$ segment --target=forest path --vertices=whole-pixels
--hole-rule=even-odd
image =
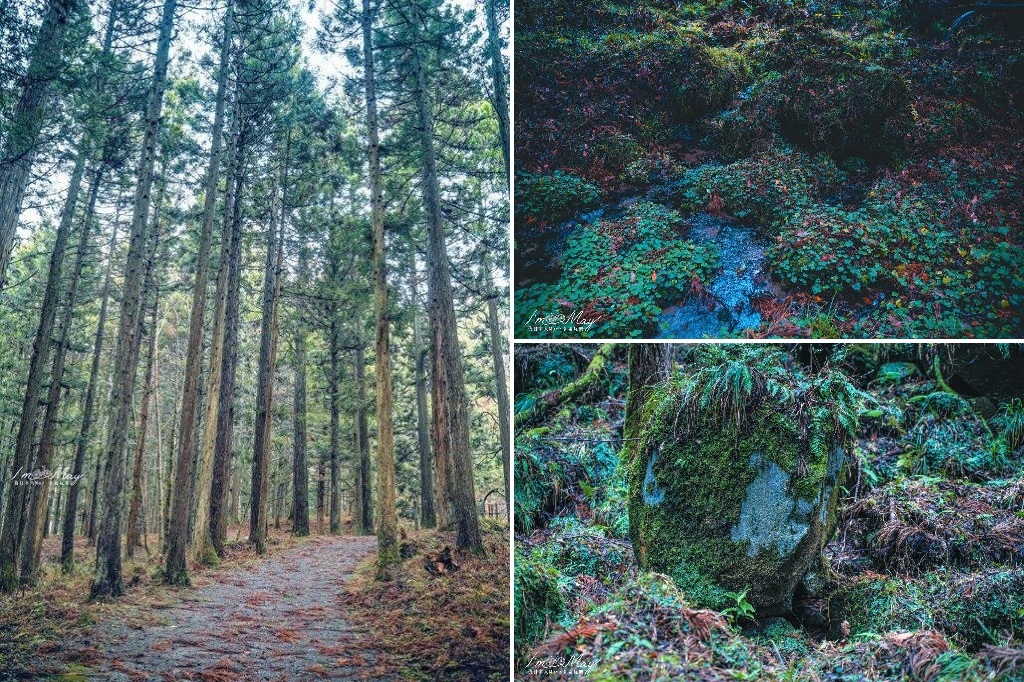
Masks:
[[[357,563],[377,549],[375,537],[332,537],[316,536],[297,547],[253,564],[212,574],[212,583],[180,592],[181,602],[143,607],[129,619],[97,624],[86,658],[91,669],[83,679],[130,681],[199,680],[206,682],[232,682],[236,680],[378,680],[387,678],[374,672],[377,656],[366,648],[365,635],[345,621],[340,599],[345,581],[351,576]]]

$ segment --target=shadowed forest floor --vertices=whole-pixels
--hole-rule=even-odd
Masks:
[[[81,566],[67,579],[49,575],[42,584],[0,604],[0,679],[115,680],[201,680],[205,682],[231,682],[237,680],[359,680],[424,679],[483,680],[507,674],[508,628],[508,584],[505,575],[494,581],[491,563],[507,565],[508,544],[497,532],[487,534],[488,558],[464,559],[454,552],[454,568],[433,561],[455,542],[449,533],[411,532],[400,577],[384,585],[372,580],[377,538],[324,536],[296,539],[285,533],[275,534],[270,556],[259,559],[245,542],[232,547],[221,567],[195,573],[192,589],[178,590],[160,585],[143,562],[130,565],[131,587],[127,597],[112,603],[84,603],[89,572]]]
[[[1024,274],[1021,269],[1024,70],[1024,7],[1011,3],[977,13],[954,36],[948,33],[955,19],[976,4],[959,0],[841,1],[837,0],[665,2],[526,0],[516,4],[515,331],[520,338],[1018,338],[1024,323]]]

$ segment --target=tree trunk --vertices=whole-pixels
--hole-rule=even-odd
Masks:
[[[88,155],[83,149],[76,160],[49,264],[49,270],[36,335],[33,344],[17,439],[11,469],[12,487],[6,501],[5,521],[0,537],[0,592],[11,592],[19,585],[19,557],[26,534],[30,511],[32,492],[28,485],[14,485],[14,477],[30,471],[32,464],[32,451],[45,368],[49,359],[52,332],[58,306],[63,264]]]
[[[498,120],[499,139],[504,159],[504,166],[506,183],[510,176],[510,157],[509,104],[501,52],[499,28],[496,15],[495,0],[485,0],[485,8],[488,38],[487,43],[487,51],[490,62],[489,67],[492,82],[493,94],[493,104]]]
[[[378,550],[377,579],[388,578],[392,566],[399,564],[398,525],[396,506],[394,441],[393,426],[393,396],[389,337],[390,327],[387,275],[387,253],[382,198],[375,73],[372,37],[372,15],[369,0],[362,0],[362,24],[370,184],[373,243],[373,262],[375,297],[375,363],[377,418]]]
[[[510,455],[510,432],[509,419],[510,405],[507,374],[505,369],[503,345],[496,300],[497,291],[487,300],[488,322],[492,360],[497,392],[499,435],[501,449],[504,480],[504,491],[507,510],[511,502]],[[487,0],[490,5],[494,0]]]
[[[222,361],[219,408],[216,416],[217,426],[217,436],[214,453],[209,510],[209,531],[213,548],[218,557],[224,557],[227,531],[227,492],[233,448],[233,436],[235,401],[235,385],[240,305],[241,251],[241,203],[238,199],[241,189],[242,177],[238,167],[240,156],[237,146],[231,152],[232,166],[228,180],[230,184],[225,199],[225,219],[231,222],[231,249],[229,261],[228,284],[225,314],[224,349]]]
[[[367,409],[364,349],[359,345],[355,350],[355,377],[357,388],[355,426],[357,458],[357,486],[356,493],[357,515],[355,532],[359,535],[374,534],[373,506],[371,478],[372,474],[369,447],[369,437],[367,419]]]
[[[75,445],[76,449],[72,475],[80,477],[84,469],[86,452],[91,432],[100,362],[102,352],[112,275],[114,257],[117,243],[118,219],[115,217],[109,248],[108,262],[103,284],[97,329],[94,340],[90,372],[82,414],[82,422]],[[70,487],[68,499],[66,505],[62,541],[61,560],[62,570],[66,573],[72,571],[74,564],[74,541],[75,517],[77,510],[81,479],[76,477],[76,483]],[[99,480],[98,468],[94,484]],[[97,496],[93,494],[93,506]]]
[[[300,302],[297,307],[296,329],[294,342],[295,358],[294,420],[293,501],[293,533],[298,536],[309,536],[308,479],[307,456],[307,406],[306,383],[306,335],[303,317],[304,307]],[[308,252],[303,244],[299,250],[298,280],[301,284],[306,281]]]
[[[278,221],[282,223],[281,231],[283,236],[283,219],[280,194],[284,189],[284,162],[282,162],[279,179],[275,185],[271,219],[268,229],[267,254],[263,289],[261,335],[257,383],[256,416],[254,431],[254,448],[252,472],[250,523],[250,540],[255,546],[258,554],[266,553],[268,503],[267,499],[272,422],[273,386],[278,328],[277,309],[282,252],[281,240],[278,236]]]
[[[132,489],[130,500],[126,539],[126,552],[129,557],[133,557],[135,548],[141,546],[143,533],[142,525],[143,483],[143,462],[148,431],[150,402],[153,395],[153,386],[157,346],[157,326],[159,302],[159,288],[156,282],[156,259],[160,241],[159,212],[163,204],[166,187],[166,160],[161,171],[160,187],[153,213],[152,233],[146,269],[146,275],[142,298],[143,304],[152,296],[153,301],[149,311],[151,320],[146,365],[143,381],[143,388],[132,475]],[[145,318],[140,315],[138,333],[140,340],[145,334]]]
[[[412,50],[415,87],[414,97],[418,115],[422,165],[422,190],[428,221],[428,252],[430,314],[432,349],[434,447],[439,463],[439,481],[445,466],[450,466],[450,478],[444,482],[442,496],[448,498],[457,529],[457,547],[472,554],[481,555],[484,551],[480,534],[476,506],[472,457],[469,446],[468,408],[451,285],[433,138],[433,121],[427,91],[427,80],[420,53],[421,45],[415,45]],[[417,35],[421,18],[413,17]]]
[[[514,426],[518,429],[543,420],[545,416],[557,410],[561,405],[585,396],[599,386],[602,379],[605,375],[605,365],[614,353],[616,348],[616,344],[602,344],[592,358],[587,368],[580,377],[561,388],[550,391],[539,398],[530,408],[517,413],[514,420]]]
[[[150,327],[144,387],[142,397],[132,478],[132,488],[127,529],[126,550],[128,558],[134,557],[134,548],[141,546],[142,528],[141,515],[143,500],[143,462],[149,422],[149,407],[153,393],[153,381],[157,346],[158,320],[158,293],[155,292],[154,300],[150,314]]]
[[[25,192],[29,182],[39,135],[47,118],[46,111],[51,93],[51,87],[64,67],[63,61],[68,27],[81,0],[48,0],[44,18],[31,54],[29,65],[15,111],[6,129],[6,138],[0,159],[0,290],[1,292],[13,247]],[[6,562],[2,568],[2,585],[7,585]]]
[[[317,519],[317,531],[323,533],[325,529],[326,478],[326,461],[322,452],[317,463],[316,507]],[[330,453],[328,451],[328,458]]]
[[[338,535],[341,531],[341,518],[339,488],[340,472],[340,397],[339,393],[340,351],[339,333],[337,321],[332,318],[330,332],[330,374],[329,378],[330,410],[330,496],[329,504],[330,533]]]
[[[193,500],[194,470],[194,453],[192,449],[199,406],[199,386],[202,358],[204,320],[209,274],[209,253],[211,246],[221,159],[221,153],[233,17],[233,3],[228,0],[223,26],[214,121],[211,133],[211,147],[205,182],[203,221],[197,256],[196,276],[194,282],[179,431],[177,459],[166,547],[165,582],[174,585],[189,585],[187,563],[189,518]]]
[[[124,458],[134,382],[138,364],[140,340],[138,335],[145,248],[147,244],[147,226],[164,91],[166,86],[168,57],[177,0],[164,0],[153,76],[148,100],[143,139],[129,239],[129,248],[123,288],[117,345],[113,364],[110,415],[106,453],[107,465],[103,489],[104,512],[97,543],[96,571],[91,590],[91,598],[118,596],[124,593],[121,550],[121,506],[124,483]]]
[[[419,298],[417,282],[417,274],[414,270],[412,287],[413,301],[413,349],[415,356],[415,383],[417,418],[417,434],[420,470],[421,523],[424,528],[432,528],[436,526],[434,478],[429,426],[426,370],[428,351],[423,345],[419,309]]]
[[[49,469],[54,447],[54,437],[62,398],[65,364],[79,285],[81,280],[89,244],[97,197],[102,176],[102,163],[93,172],[82,222],[77,255],[70,275],[64,313],[58,337],[59,341],[55,351],[38,455],[34,469]],[[33,584],[37,577],[45,526],[42,516],[47,507],[50,480],[44,479],[43,484],[34,488],[26,528],[28,534],[22,551],[21,581],[23,585]]]
[[[623,437],[627,439],[632,438],[642,412],[642,406],[646,404],[653,387],[670,376],[672,371],[672,347],[668,344],[641,343],[629,345],[628,358],[628,366],[629,388],[625,409]]]

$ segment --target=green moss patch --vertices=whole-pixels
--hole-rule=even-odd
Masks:
[[[722,364],[709,363],[694,374],[682,374],[653,391],[640,435],[623,453],[629,472],[631,537],[640,568],[670,575],[694,603],[720,609],[730,604],[726,591],[749,590],[748,601],[765,613],[788,611],[795,587],[834,529],[836,503],[844,459],[841,445],[855,416],[858,392],[840,375],[831,372],[809,377],[782,367],[779,355],[758,349],[718,348],[704,352],[718,355]]]

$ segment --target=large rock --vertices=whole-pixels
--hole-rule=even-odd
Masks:
[[[746,598],[763,616],[790,612],[794,590],[809,569],[820,561],[821,551],[835,527],[836,508],[845,460],[843,445],[845,436],[835,417],[855,415],[855,392],[844,376],[834,372],[806,378],[794,367],[783,369],[780,358],[762,353],[760,359],[730,360],[674,379],[653,389],[637,432],[624,453],[628,464],[630,533],[639,568],[669,575],[694,603],[719,609],[735,602],[727,593],[747,590]],[[742,380],[742,367],[746,367],[750,381]]]
[[[963,395],[970,397],[986,397],[995,402],[1000,402],[1024,396],[1024,344],[962,344],[956,346],[951,358],[941,355],[943,362],[943,370],[949,385]]]

